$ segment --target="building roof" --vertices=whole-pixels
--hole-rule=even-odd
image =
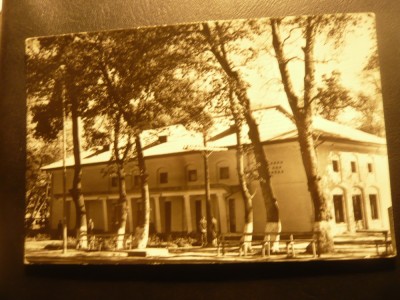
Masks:
[[[198,151],[204,149],[203,144],[203,138],[201,133],[191,131],[180,125],[173,125],[159,130],[150,130],[143,132],[141,136],[145,157],[151,157]],[[255,110],[253,114],[258,123],[261,141],[264,143],[296,139],[298,136],[296,127],[290,114],[280,106],[271,107]],[[335,122],[329,121],[320,117],[314,117],[313,122],[314,132],[324,138],[335,138],[350,142],[374,144],[379,145],[386,145],[385,139]],[[217,150],[224,148],[236,146],[236,135],[231,122],[225,117],[217,117],[212,129],[208,143],[208,147]],[[112,155],[112,150],[108,147],[81,152],[81,164],[86,165],[110,162]],[[41,168],[44,170],[49,170],[63,167],[63,162],[61,160]],[[245,143],[251,143],[247,135],[248,128],[244,125],[242,135]],[[71,156],[66,159],[66,167],[74,166],[74,158]],[[159,136],[167,136],[166,141],[158,140]]]

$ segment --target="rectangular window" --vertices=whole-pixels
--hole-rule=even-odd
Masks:
[[[232,233],[236,232],[236,216],[235,203],[235,199],[228,199],[229,217],[229,229]]]
[[[200,231],[200,221],[203,214],[202,213],[202,205],[201,200],[196,200],[195,203],[195,214],[196,222],[196,226],[198,230],[199,233]]]
[[[378,210],[377,195],[373,194],[370,194],[369,196],[371,211],[371,217],[374,221],[375,220],[379,218]]]
[[[368,166],[368,172],[371,173],[373,172],[373,167],[372,163],[368,163],[367,168]]]
[[[171,201],[166,201],[165,204],[164,210],[165,216],[164,221],[165,219],[165,231],[166,233],[170,233],[172,228],[172,205]]]
[[[160,172],[159,175],[159,182],[162,183],[168,183],[168,173],[166,172]]]
[[[188,181],[192,182],[197,181],[197,170],[188,170]]]
[[[335,215],[335,219],[336,223],[341,223],[345,222],[344,218],[343,199],[343,195],[334,195],[333,198]]]
[[[141,181],[141,179],[140,175],[134,175],[133,181],[133,185],[136,187],[138,187],[140,185]]]
[[[136,200],[136,210],[137,208],[136,214],[137,226],[141,226],[143,225],[144,215],[143,207],[143,203],[142,201]]]
[[[229,179],[229,167],[220,167],[219,170],[219,178],[222,179]]]
[[[352,199],[353,201],[353,205],[354,217],[355,221],[359,221],[363,220],[362,206],[362,202],[361,195],[353,195]]]
[[[118,187],[118,181],[119,181],[117,176],[113,176],[112,178],[111,176],[111,186],[114,187]]]
[[[167,136],[165,135],[161,136],[159,136],[159,142],[162,143],[166,143],[167,141]]]
[[[333,160],[332,163],[333,171],[335,172],[339,172],[339,164],[338,160]]]
[[[356,163],[357,162],[351,161],[351,169],[352,173],[356,173],[357,172]]]

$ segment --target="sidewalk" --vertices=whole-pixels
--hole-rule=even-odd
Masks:
[[[332,260],[369,259],[383,257],[378,255],[374,249],[363,248],[352,246],[342,247],[334,253],[321,255],[321,257],[313,258],[311,254],[297,253],[295,257],[289,257],[283,251],[277,254],[273,254],[269,257],[262,257],[258,248],[254,247],[253,252],[246,256],[239,256],[237,249],[228,249],[224,255],[218,253],[217,248],[186,247],[170,248],[166,252],[165,248],[158,248],[164,251],[157,251],[157,248],[150,248],[147,255],[135,255],[134,250],[96,251],[69,249],[64,254],[62,250],[48,250],[44,248],[47,245],[61,249],[62,241],[29,241],[25,243],[25,263],[28,264],[130,264],[176,264],[220,263],[263,262],[301,261]]]

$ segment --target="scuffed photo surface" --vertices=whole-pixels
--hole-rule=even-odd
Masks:
[[[26,229],[25,258],[27,263],[179,263],[252,262],[372,258],[393,256],[395,252],[391,223],[391,202],[375,23],[372,13],[223,21],[33,38],[26,40],[28,112],[27,116]]]

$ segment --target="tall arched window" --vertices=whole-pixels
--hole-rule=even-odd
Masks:
[[[345,209],[344,198],[344,194],[342,189],[337,187],[332,192],[332,197],[334,213],[335,221],[337,223],[344,223],[345,221]]]
[[[369,204],[370,206],[371,219],[374,220],[376,220],[380,218],[379,200],[378,195],[378,190],[374,187],[369,187],[367,191]]]
[[[355,221],[362,221],[363,219],[363,211],[362,194],[361,190],[358,188],[353,188],[352,191],[352,197],[353,209],[354,217]]]

